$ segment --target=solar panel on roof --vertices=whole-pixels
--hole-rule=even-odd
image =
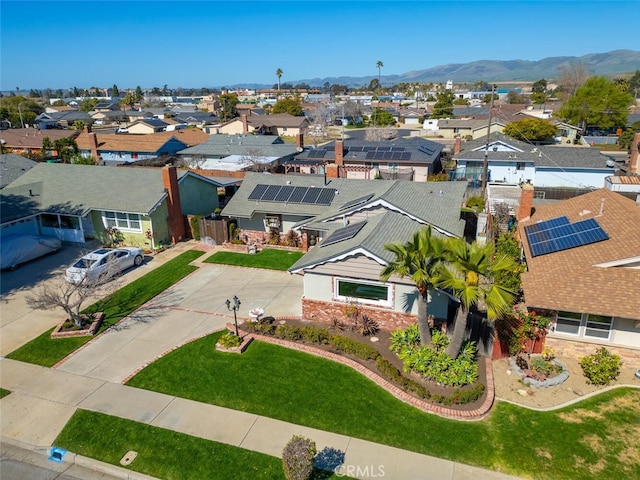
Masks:
[[[393,152],[389,152],[391,151],[387,152],[383,152],[383,159],[386,160],[391,160],[393,157]]]
[[[377,147],[369,146],[364,146],[362,151],[373,152],[377,150]]]
[[[361,152],[363,151],[363,147],[359,146],[349,146],[348,149],[348,151],[355,152]]]
[[[363,196],[348,202],[341,206],[340,209],[341,210],[347,209],[361,204],[366,202],[371,198],[373,197],[373,194],[368,194],[370,195]]]
[[[533,257],[577,247],[597,242],[608,239],[608,236],[595,219],[588,219],[573,223],[569,223],[567,217],[559,217],[525,227],[525,231],[530,248]]]
[[[308,187],[297,187],[299,186],[295,187],[292,193],[289,198],[289,202],[292,203],[301,203],[302,200],[308,189]]]
[[[326,151],[322,149],[312,149],[314,150],[310,150],[308,154],[308,157],[317,158],[324,158]]]
[[[340,242],[346,240],[350,239],[357,235],[367,222],[365,221],[356,223],[336,230],[326,239],[322,242],[321,247],[323,247]]]
[[[319,191],[322,189],[315,187],[310,187],[306,193],[301,201],[301,203],[310,204],[315,204],[321,192]]]
[[[268,187],[268,185],[263,184],[259,184],[254,187],[254,188],[250,195],[249,194],[248,200],[259,200],[262,196]]]
[[[402,152],[401,160],[410,160],[411,158],[411,153],[409,152]]]
[[[280,190],[277,194],[274,199],[274,201],[279,202],[287,202],[293,191],[294,187],[293,187],[289,185],[284,185],[286,186],[282,186]]]
[[[273,201],[278,193],[280,191],[281,187],[280,185],[270,185],[262,196],[260,200],[263,201]]]
[[[398,152],[404,152],[405,148],[403,147],[391,147],[391,151]]]
[[[316,204],[321,205],[330,205],[333,200],[335,195],[335,191],[334,189],[326,188],[322,188],[319,196],[316,202]]]

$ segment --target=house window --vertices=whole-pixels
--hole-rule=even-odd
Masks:
[[[335,299],[346,302],[354,300],[361,303],[390,307],[392,304],[391,296],[392,292],[391,285],[378,282],[371,282],[360,280],[349,280],[341,278],[335,278],[334,291]]]
[[[585,332],[585,337],[592,337],[604,339],[609,339],[610,334],[613,322],[613,318],[599,315],[589,314],[587,318],[587,322]]]
[[[102,216],[104,228],[110,228],[114,227],[120,230],[125,230],[135,232],[142,232],[140,215],[138,214],[115,212],[104,211]]]
[[[274,228],[279,229],[281,225],[281,220],[279,215],[266,215],[264,221],[265,227],[268,229]]]
[[[516,169],[520,171],[525,170],[525,163],[523,162],[517,162],[516,165]]]
[[[578,335],[580,330],[581,320],[582,315],[579,313],[559,311],[557,317],[557,319],[555,331],[559,333],[564,333],[574,335]]]

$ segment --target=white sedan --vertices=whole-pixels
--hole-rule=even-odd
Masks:
[[[94,282],[102,279],[106,280],[133,266],[140,266],[143,262],[142,249],[134,247],[124,247],[115,249],[107,248],[99,249],[87,254],[80,258],[71,266],[66,271],[66,280],[71,283],[77,284],[85,281]]]

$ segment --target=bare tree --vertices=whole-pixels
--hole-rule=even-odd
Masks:
[[[394,130],[390,128],[369,128],[366,129],[365,138],[368,141],[380,141],[389,140],[395,138],[396,134]]]
[[[574,95],[577,89],[583,85],[590,76],[590,74],[587,68],[584,64],[578,63],[576,64],[572,64],[568,66],[563,66],[559,68],[560,72],[560,75],[557,82],[564,92],[570,95]]]
[[[68,320],[72,320],[76,326],[83,327],[83,317],[80,313],[83,305],[91,299],[97,300],[106,296],[119,288],[120,283],[117,278],[121,274],[114,256],[110,258],[104,271],[94,279],[86,278],[76,283],[69,282],[62,276],[47,283],[26,298],[26,302],[29,307],[36,310],[52,310],[58,308],[62,308],[66,314]]]
[[[260,148],[251,147],[253,148],[247,148],[247,149],[241,159],[251,164],[250,169],[252,171],[260,172],[264,171],[268,169],[268,164],[260,160],[265,156]]]

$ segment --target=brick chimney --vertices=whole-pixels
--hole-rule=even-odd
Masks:
[[[182,240],[185,235],[185,225],[181,207],[179,190],[176,167],[168,165],[162,168],[163,181],[163,185],[168,194],[167,200],[168,214],[167,222],[169,234],[172,244]]]
[[[98,151],[98,147],[97,134],[92,132],[89,126],[89,131],[88,135],[91,153],[91,156],[96,164],[99,164],[101,161],[101,157]]]
[[[326,174],[326,178],[339,178],[339,169],[337,165],[335,164],[326,164],[325,167]]]
[[[93,132],[92,131],[92,127],[91,124],[86,123],[84,127],[84,132],[89,133]]]
[[[344,150],[343,141],[341,140],[336,140],[335,143],[335,165],[339,167],[343,166],[344,164]]]
[[[632,143],[631,150],[631,154],[629,164],[629,173],[640,173],[639,167],[640,147],[640,132],[635,134],[634,139]]]
[[[531,215],[533,207],[534,187],[530,184],[526,184],[521,187],[521,195],[519,208],[517,216],[517,221],[525,221],[529,219]]]
[[[454,155],[460,153],[461,149],[461,139],[460,137],[456,137],[455,139],[454,150]]]
[[[241,114],[242,125],[242,129],[243,133],[248,133],[248,129],[247,116],[248,115],[244,114],[242,116]]]
[[[303,135],[304,134],[300,133],[296,136],[296,146],[299,148],[303,148],[304,146],[304,142]]]

